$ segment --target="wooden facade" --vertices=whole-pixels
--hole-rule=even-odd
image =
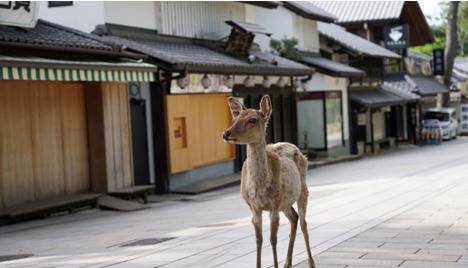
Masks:
[[[226,143],[221,139],[222,132],[230,126],[231,122],[231,115],[228,108],[227,101],[229,94],[186,94],[182,95],[166,95],[167,119],[167,133],[169,145],[169,167],[172,174],[211,164],[234,159],[235,152],[234,146]]]
[[[3,207],[61,194],[81,192],[89,190],[90,184],[88,158],[88,147],[84,90],[83,84],[74,82],[2,81],[0,89],[0,150],[0,203]]]
[[[86,97],[88,117],[90,152],[90,173],[92,181],[92,190],[96,192],[108,192],[127,187],[133,185],[133,176],[131,150],[131,136],[130,127],[128,87],[127,83],[115,82],[106,82],[102,83],[89,83],[86,92]]]
[[[128,108],[127,84],[114,82],[70,82],[48,81],[24,81],[2,80],[0,84],[0,154],[0,208],[51,197],[88,191],[105,192],[115,189],[129,186],[133,183]]]

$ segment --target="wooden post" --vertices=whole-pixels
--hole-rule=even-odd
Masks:
[[[374,141],[375,143],[374,138],[374,132],[373,115],[372,110],[369,106],[368,110],[369,109],[370,122],[371,140],[371,152],[374,153],[375,151],[374,145],[375,147]]]
[[[170,191],[169,171],[168,158],[169,160],[168,147],[168,138],[166,132],[167,125],[166,114],[166,99],[165,97],[168,93],[170,89],[170,81],[171,74],[166,72],[168,81],[160,81],[159,72],[156,77],[156,81],[150,83],[151,118],[152,119],[153,135],[154,164],[156,176],[156,180],[155,182],[156,186],[155,193],[166,193]]]

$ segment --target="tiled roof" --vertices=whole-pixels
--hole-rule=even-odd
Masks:
[[[77,49],[84,50],[91,53],[118,52],[120,48],[111,44],[108,44],[100,40],[95,36],[79,31],[42,20],[39,20],[35,28],[28,30],[6,26],[0,26],[0,42],[14,46],[30,46],[34,48],[51,49]]]
[[[337,23],[352,23],[368,21],[380,21],[395,20],[399,19],[403,9],[404,1],[313,1],[313,4],[322,9],[334,15],[338,18]]]
[[[255,60],[251,63],[245,58],[237,58],[216,50],[197,43],[193,40],[188,39],[154,35],[150,38],[124,37],[105,35],[103,39],[123,45],[128,48],[150,56],[154,61],[175,71],[179,71],[219,73],[244,74],[271,75],[307,75],[313,73],[313,69],[299,63],[267,53],[257,52],[250,53],[255,56]]]
[[[404,99],[396,95],[377,88],[370,88],[368,89],[357,89],[349,91],[349,95],[352,100],[362,105],[373,107],[377,107],[396,104],[404,102]]]
[[[284,7],[290,10],[298,15],[303,17],[309,19],[326,22],[331,22],[336,21],[337,17],[309,2],[305,1],[283,1]]]
[[[367,40],[349,32],[344,28],[335,24],[324,23],[322,22],[317,22],[318,30],[320,34],[330,40],[335,42],[344,47],[359,54],[361,54],[373,57],[396,58],[400,58],[399,55],[383,47],[373,43]]]
[[[468,58],[458,58],[457,60],[456,58],[454,65],[454,69],[462,74],[467,75],[468,77]]]
[[[414,89],[410,83],[409,83],[405,80],[398,80],[396,81],[386,81],[381,85],[381,89],[389,92],[399,96],[407,101],[418,101],[420,98],[420,96],[414,93]]]
[[[365,71],[343,64],[321,57],[317,55],[317,56],[308,55],[302,58],[302,62],[317,69],[322,72],[335,76],[344,77],[361,77],[365,76]]]
[[[407,53],[407,57],[412,58],[428,61],[432,61],[432,56],[427,55],[422,53],[410,50],[408,50]]]
[[[414,82],[415,88],[415,92],[422,96],[429,96],[434,95],[440,93],[445,93],[449,92],[449,89],[443,84],[439,82],[434,78],[424,77],[412,77],[406,76],[406,78],[410,84]]]

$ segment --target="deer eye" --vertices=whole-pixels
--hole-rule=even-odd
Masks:
[[[255,118],[250,118],[248,121],[248,123],[255,124],[257,121],[257,119]]]

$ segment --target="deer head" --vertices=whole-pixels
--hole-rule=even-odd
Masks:
[[[264,95],[260,102],[260,110],[252,109],[248,109],[243,106],[243,104],[233,97],[229,97],[228,102],[233,119],[233,123],[230,128],[223,132],[223,139],[227,142],[235,144],[250,144],[264,141],[266,134],[267,125],[271,115],[272,111],[271,99],[268,95]]]

